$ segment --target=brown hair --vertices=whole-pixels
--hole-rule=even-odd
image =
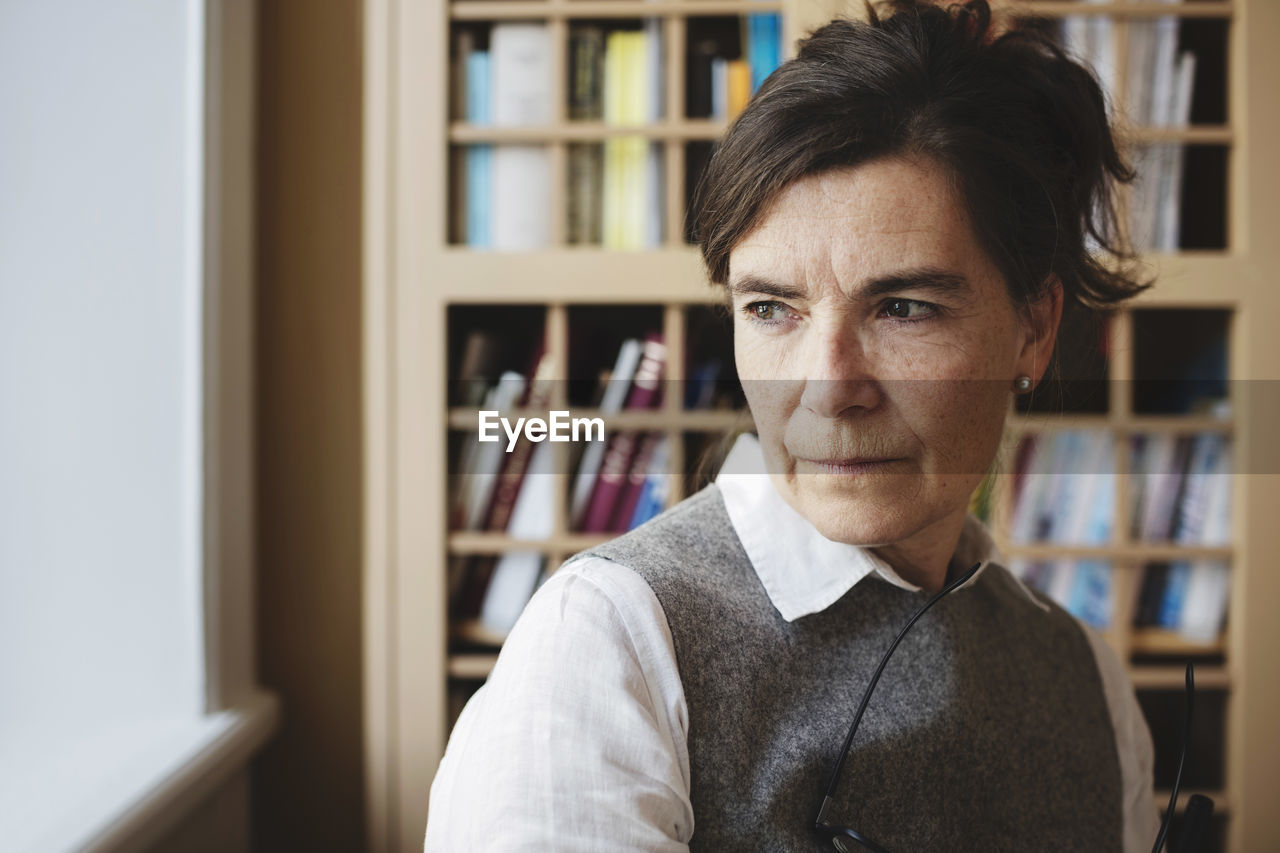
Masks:
[[[892,2],[890,16],[881,18],[867,3],[868,22],[835,19],[800,41],[798,55],[772,72],[727,132],[709,162],[693,206],[694,230],[713,285],[728,284],[730,250],[761,221],[778,192],[802,177],[890,156],[927,156],[944,167],[960,193],[980,243],[1002,273],[1015,307],[1038,299],[1055,273],[1064,288],[1064,307],[1108,308],[1151,286],[1129,272],[1134,256],[1120,241],[1112,183],[1133,181],[1134,173],[1120,158],[1108,123],[1103,93],[1094,76],[1044,37],[1030,31],[994,32],[987,0],[972,0],[945,8],[922,2]],[[1092,255],[1090,244],[1111,256],[1110,263]]]

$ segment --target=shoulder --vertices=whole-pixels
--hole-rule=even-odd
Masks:
[[[569,560],[537,590],[504,644],[488,680],[466,705],[453,731],[431,790],[427,849],[454,849],[482,830],[487,838],[544,839],[548,849],[562,849],[567,838],[604,840],[620,832],[637,841],[636,849],[676,849],[692,830],[692,816],[688,800],[687,711],[664,618],[647,585],[626,566],[595,556]],[[610,792],[593,800],[581,787],[588,779]]]

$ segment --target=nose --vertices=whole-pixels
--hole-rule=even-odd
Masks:
[[[806,372],[800,404],[823,418],[836,418],[858,409],[874,409],[883,400],[883,391],[857,331],[841,323],[833,323],[818,327],[812,327],[807,336],[805,354]]]

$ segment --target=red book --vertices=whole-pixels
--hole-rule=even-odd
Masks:
[[[641,433],[633,431],[619,431],[610,436],[602,465],[589,500],[583,530],[587,532],[608,532],[614,529],[612,524],[625,487],[640,440]],[[661,403],[662,381],[666,355],[666,349],[660,333],[650,333],[645,338],[642,355],[624,406],[624,410],[647,409],[655,408]]]
[[[615,508],[609,530],[619,532],[626,532],[648,479],[648,471],[656,449],[663,436],[662,432],[650,431],[642,435],[629,466],[626,481]]]

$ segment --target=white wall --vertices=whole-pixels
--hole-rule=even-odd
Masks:
[[[0,0],[0,697],[0,747],[53,728],[112,725],[116,720],[197,715],[204,705],[200,579],[200,313],[204,27],[203,2],[188,0]]]

